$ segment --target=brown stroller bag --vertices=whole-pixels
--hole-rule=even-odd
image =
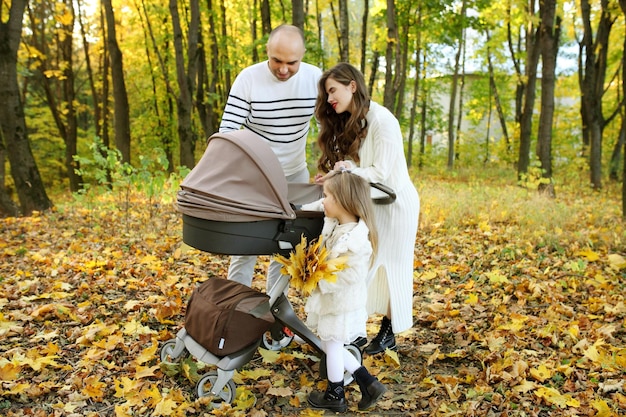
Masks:
[[[265,294],[250,288],[237,282],[219,278],[211,278],[198,286],[194,291],[188,303],[185,320],[185,329],[192,338],[210,352],[218,356],[225,356],[240,350],[259,340],[264,332],[268,330],[274,321],[274,317],[269,310],[269,297]]]

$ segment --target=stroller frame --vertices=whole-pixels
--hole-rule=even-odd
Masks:
[[[244,348],[234,353],[224,356],[218,356],[213,354],[194,340],[183,327],[177,334],[175,338],[164,343],[160,352],[161,362],[179,361],[188,353],[201,362],[218,367],[216,372],[209,372],[202,376],[196,386],[196,393],[198,397],[211,396],[216,397],[216,401],[210,403],[212,407],[218,407],[223,402],[232,403],[235,397],[236,388],[233,379],[234,371],[242,367],[250,361],[263,341],[261,338]],[[283,328],[287,328],[297,335],[313,348],[320,356],[320,374],[325,379],[325,354],[322,349],[320,340],[296,314],[285,293],[290,277],[282,275],[268,293],[270,310],[276,320],[270,329],[273,338],[284,336]],[[343,347],[361,363],[362,359],[362,354],[358,346],[350,344]],[[348,385],[354,379],[350,373],[344,372],[344,384]],[[289,343],[294,337],[287,337]],[[279,347],[286,346],[281,343]]]

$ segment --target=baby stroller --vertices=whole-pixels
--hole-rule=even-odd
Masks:
[[[194,248],[211,253],[229,255],[288,255],[300,241],[303,235],[310,241],[318,237],[323,225],[323,213],[298,210],[299,206],[322,198],[321,186],[313,184],[287,184],[280,164],[267,143],[248,129],[226,133],[213,134],[209,139],[203,157],[183,181],[178,196],[178,207],[183,219],[183,241]],[[177,334],[176,338],[165,342],[160,351],[160,361],[176,361],[188,353],[201,362],[216,366],[217,370],[203,375],[196,385],[197,397],[212,396],[216,399],[211,403],[214,407],[223,402],[232,403],[237,389],[232,379],[235,371],[250,361],[261,344],[268,349],[279,349],[289,344],[294,336],[285,336],[285,328],[309,344],[320,356],[320,371],[325,373],[325,357],[318,338],[298,317],[284,293],[289,283],[289,277],[283,275],[268,292],[267,311],[271,311],[274,321],[269,330],[271,337],[261,337],[238,351],[222,356],[212,353],[190,336],[184,326]],[[346,349],[362,362],[361,352],[356,345],[346,345]],[[392,191],[377,185],[383,192],[383,199],[395,199]],[[343,383],[350,384],[353,375],[346,373]]]

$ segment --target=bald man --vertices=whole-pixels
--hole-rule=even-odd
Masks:
[[[268,59],[243,69],[235,80],[230,91],[221,122],[219,132],[226,132],[243,128],[251,130],[266,140],[278,158],[288,182],[307,183],[311,180],[306,161],[306,146],[310,123],[314,111],[317,94],[317,83],[322,73],[318,67],[302,62],[306,51],[304,35],[299,28],[289,25],[280,25],[270,33],[266,47]],[[232,256],[227,278],[251,286],[257,256]],[[271,288],[279,277],[281,265],[272,260],[267,276],[267,290]]]

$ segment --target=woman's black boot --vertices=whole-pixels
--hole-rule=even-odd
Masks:
[[[328,385],[325,392],[317,391],[312,391],[308,398],[308,402],[313,408],[325,409],[336,412],[344,412],[347,410],[347,406],[345,398],[345,394],[343,385],[343,381],[339,382],[334,382],[328,381]]]
[[[391,320],[384,315],[379,332],[369,345],[365,348],[364,352],[371,355],[379,353],[385,351],[387,348],[392,350],[396,348],[396,343],[394,334],[392,328]]]
[[[358,404],[358,409],[362,411],[367,410],[377,402],[387,390],[385,386],[375,377],[370,374],[365,367],[362,366],[356,370],[353,375],[358,385],[359,385],[362,397]]]

